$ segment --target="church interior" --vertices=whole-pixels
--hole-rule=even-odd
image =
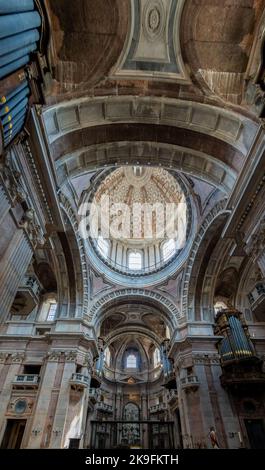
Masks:
[[[0,449],[118,449],[265,449],[265,76],[265,0],[47,0],[0,0]]]

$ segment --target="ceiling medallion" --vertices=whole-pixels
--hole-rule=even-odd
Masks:
[[[154,41],[159,39],[163,33],[165,28],[165,21],[166,17],[164,8],[163,3],[159,0],[150,0],[146,5],[143,12],[143,29],[146,36],[150,41]]]
[[[159,12],[157,8],[154,8],[150,11],[148,21],[150,30],[155,33],[155,32],[158,28],[160,23],[160,16]]]

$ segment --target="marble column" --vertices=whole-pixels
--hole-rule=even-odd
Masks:
[[[177,379],[178,398],[179,404],[180,415],[182,434],[183,440],[183,444],[184,448],[190,448],[192,447],[191,436],[191,424],[189,418],[189,413],[190,411],[188,407],[187,397],[184,389],[183,388],[182,389],[180,375],[181,377],[181,372],[180,370]]]
[[[148,420],[148,397],[147,393],[142,392],[141,397],[141,408],[142,420]],[[142,434],[143,444],[144,448],[147,449],[148,447],[148,428],[147,424],[143,424],[142,427],[143,436]]]
[[[24,359],[24,352],[19,353],[19,352],[7,356],[5,360],[2,355],[2,363],[0,381],[1,379],[0,388],[0,442],[2,441],[6,426],[6,420],[5,416],[7,411],[8,405],[10,401],[12,392],[12,383],[16,375],[18,375],[21,371],[22,364]]]
[[[67,416],[69,413],[70,398],[69,394],[70,386],[70,381],[73,375],[76,371],[75,357],[70,357],[68,356],[65,363],[62,378],[61,385],[56,408],[54,418],[52,430],[51,440],[48,448],[59,448],[68,447],[69,441],[69,437],[76,437],[72,435],[76,429],[79,429],[80,423],[79,424],[80,417],[77,417],[76,421],[69,424],[66,429],[67,420]]]
[[[198,390],[192,388],[184,391],[184,400],[186,403],[186,409],[188,412],[188,417],[190,430],[189,439],[191,448],[197,448],[204,443],[205,439],[205,434],[204,430],[202,412],[201,414],[200,396]]]
[[[79,431],[77,431],[77,437],[79,432],[80,440],[80,448],[84,447],[85,434],[86,430],[86,421],[88,410],[89,393],[91,378],[91,368],[89,367],[83,367],[82,370],[82,374],[86,376],[88,379],[88,384],[86,389],[85,389],[80,402],[80,422]]]
[[[121,387],[119,386],[117,386],[116,401],[115,419],[119,420],[122,419],[122,413],[121,404],[122,394]]]
[[[118,384],[117,386],[117,390],[115,398],[115,420],[119,421],[120,420],[122,419],[122,390],[120,386]],[[122,427],[123,426],[119,425],[117,427],[117,442],[120,443],[122,438]]]
[[[160,251],[159,245],[155,245],[155,254],[156,262],[156,266],[158,266],[161,260]]]
[[[64,367],[64,359],[60,353],[54,352],[56,353],[50,353],[44,365],[36,402],[34,411],[34,415],[31,426],[31,431],[28,440],[27,448],[47,448],[51,439],[52,426],[55,412],[58,399],[59,391],[61,384]]]

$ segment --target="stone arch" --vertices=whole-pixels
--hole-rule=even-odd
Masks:
[[[77,277],[77,285],[82,287],[80,294],[80,298],[77,302],[78,308],[77,316],[82,317],[88,314],[89,308],[89,298],[90,288],[88,268],[87,266],[85,249],[83,241],[79,234],[78,227],[78,223],[75,212],[72,207],[71,204],[65,195],[62,192],[60,195],[61,206],[64,211],[71,226],[74,238],[74,242],[77,250],[79,254],[79,258],[75,257],[74,264],[75,262],[75,269]]]
[[[164,314],[168,324],[171,325],[172,330],[176,327],[181,316],[179,311],[175,304],[165,296],[157,292],[145,289],[137,288],[129,288],[125,289],[121,289],[113,291],[102,296],[97,300],[94,303],[91,307],[88,317],[88,319],[96,325],[100,322],[100,315],[103,310],[110,307],[114,302],[118,302],[124,300],[128,301],[135,300],[140,300],[149,302],[160,308]]]
[[[118,328],[118,329],[111,333],[106,337],[104,338],[105,342],[109,345],[110,344],[114,341],[120,336],[133,334],[136,334],[140,336],[145,336],[149,337],[158,347],[160,344],[161,340],[157,334],[149,329],[145,327],[139,325],[131,326],[126,325],[126,326]]]
[[[257,261],[250,257],[243,266],[239,280],[235,297],[235,302],[236,308],[244,314],[246,320],[251,321],[257,320],[253,316],[251,309],[251,304],[249,300],[248,296],[254,288],[257,282],[262,279],[262,274],[258,265]]]
[[[234,241],[230,239],[222,239],[218,240],[216,236],[213,241],[217,241],[212,251],[208,260],[204,257],[207,264],[201,284],[198,280],[198,285],[200,285],[200,291],[198,288],[197,291],[198,297],[196,297],[196,313],[198,317],[200,313],[201,318],[205,321],[214,322],[214,305],[216,300],[225,302],[227,305],[227,299],[220,295],[216,295],[216,288],[218,277],[224,266],[224,259],[226,259],[226,255],[229,256],[229,251]]]
[[[148,357],[144,347],[142,343],[139,338],[136,338],[132,339],[131,335],[127,334],[125,335],[129,337],[124,337],[124,341],[122,341],[119,348],[117,349],[116,354],[114,361],[118,366],[122,366],[122,364],[124,356],[126,350],[130,345],[134,344],[139,351],[143,363],[147,363],[148,361]]]
[[[73,101],[49,108],[43,112],[43,119],[49,141],[52,154],[58,170],[61,164],[66,164],[71,155],[75,157],[80,155],[85,164],[92,164],[94,168],[106,164],[119,164],[119,143],[125,142],[136,142],[162,144],[177,146],[185,153],[194,154],[193,167],[194,174],[199,173],[201,166],[201,162],[196,164],[197,152],[210,156],[221,164],[225,164],[232,172],[239,173],[257,131],[257,123],[237,113],[204,104],[180,100],[164,98],[152,98],[125,96],[121,97],[104,97],[100,98],[91,98]],[[103,150],[94,153],[94,160],[86,154],[87,150],[107,143],[111,144],[116,143],[116,147],[113,152],[107,153]],[[154,160],[153,164],[166,162],[174,167],[179,156],[172,163],[172,155],[167,157],[167,149],[159,154],[153,153]],[[144,147],[139,155],[129,154],[128,158],[131,164],[136,164],[138,157],[142,165],[146,148]],[[210,159],[206,171],[210,172],[211,161]]]
[[[203,279],[206,267],[208,267],[203,265],[203,260],[206,252],[214,233],[220,234],[220,227],[222,227],[226,220],[229,214],[229,211],[225,210],[226,200],[218,202],[205,218],[192,246],[189,259],[187,262],[186,269],[183,277],[182,290],[182,308],[181,315],[187,319],[192,320],[196,319],[200,321],[201,317],[200,309],[198,303],[196,306],[196,299],[198,299],[198,286],[197,279]]]
[[[215,295],[219,297],[226,298],[229,302],[229,300],[234,301],[235,299],[236,294],[238,285],[239,278],[239,274],[235,267],[229,267],[225,269],[219,274],[215,288]]]
[[[232,189],[237,176],[236,172],[227,164],[219,161],[215,158],[203,152],[193,150],[193,151],[177,145],[149,141],[147,142],[116,142],[104,144],[93,145],[90,147],[85,147],[75,152],[66,155],[57,162],[58,179],[61,187],[68,181],[69,177],[74,178],[79,176],[94,169],[100,169],[103,167],[111,167],[120,165],[125,166],[130,163],[138,165],[140,161],[142,166],[160,166],[163,164],[164,168],[171,169],[182,172],[187,175],[196,176],[220,189],[225,193],[229,193]],[[105,155],[104,164],[99,157],[100,154]]]
[[[67,268],[65,256],[63,248],[61,242],[57,233],[52,233],[49,241],[51,256],[53,263],[56,275],[57,285],[57,298],[58,306],[56,314],[57,318],[63,317],[67,317],[69,313],[70,298],[68,286],[65,286],[64,278],[67,278]]]

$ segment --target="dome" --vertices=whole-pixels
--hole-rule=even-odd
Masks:
[[[130,167],[119,167],[105,177],[96,188],[92,200],[93,204],[91,224],[90,223],[92,244],[97,254],[114,268],[122,272],[136,275],[147,274],[160,269],[175,258],[185,247],[188,230],[188,208],[183,183],[166,170],[161,168],[142,167],[138,166]]]

